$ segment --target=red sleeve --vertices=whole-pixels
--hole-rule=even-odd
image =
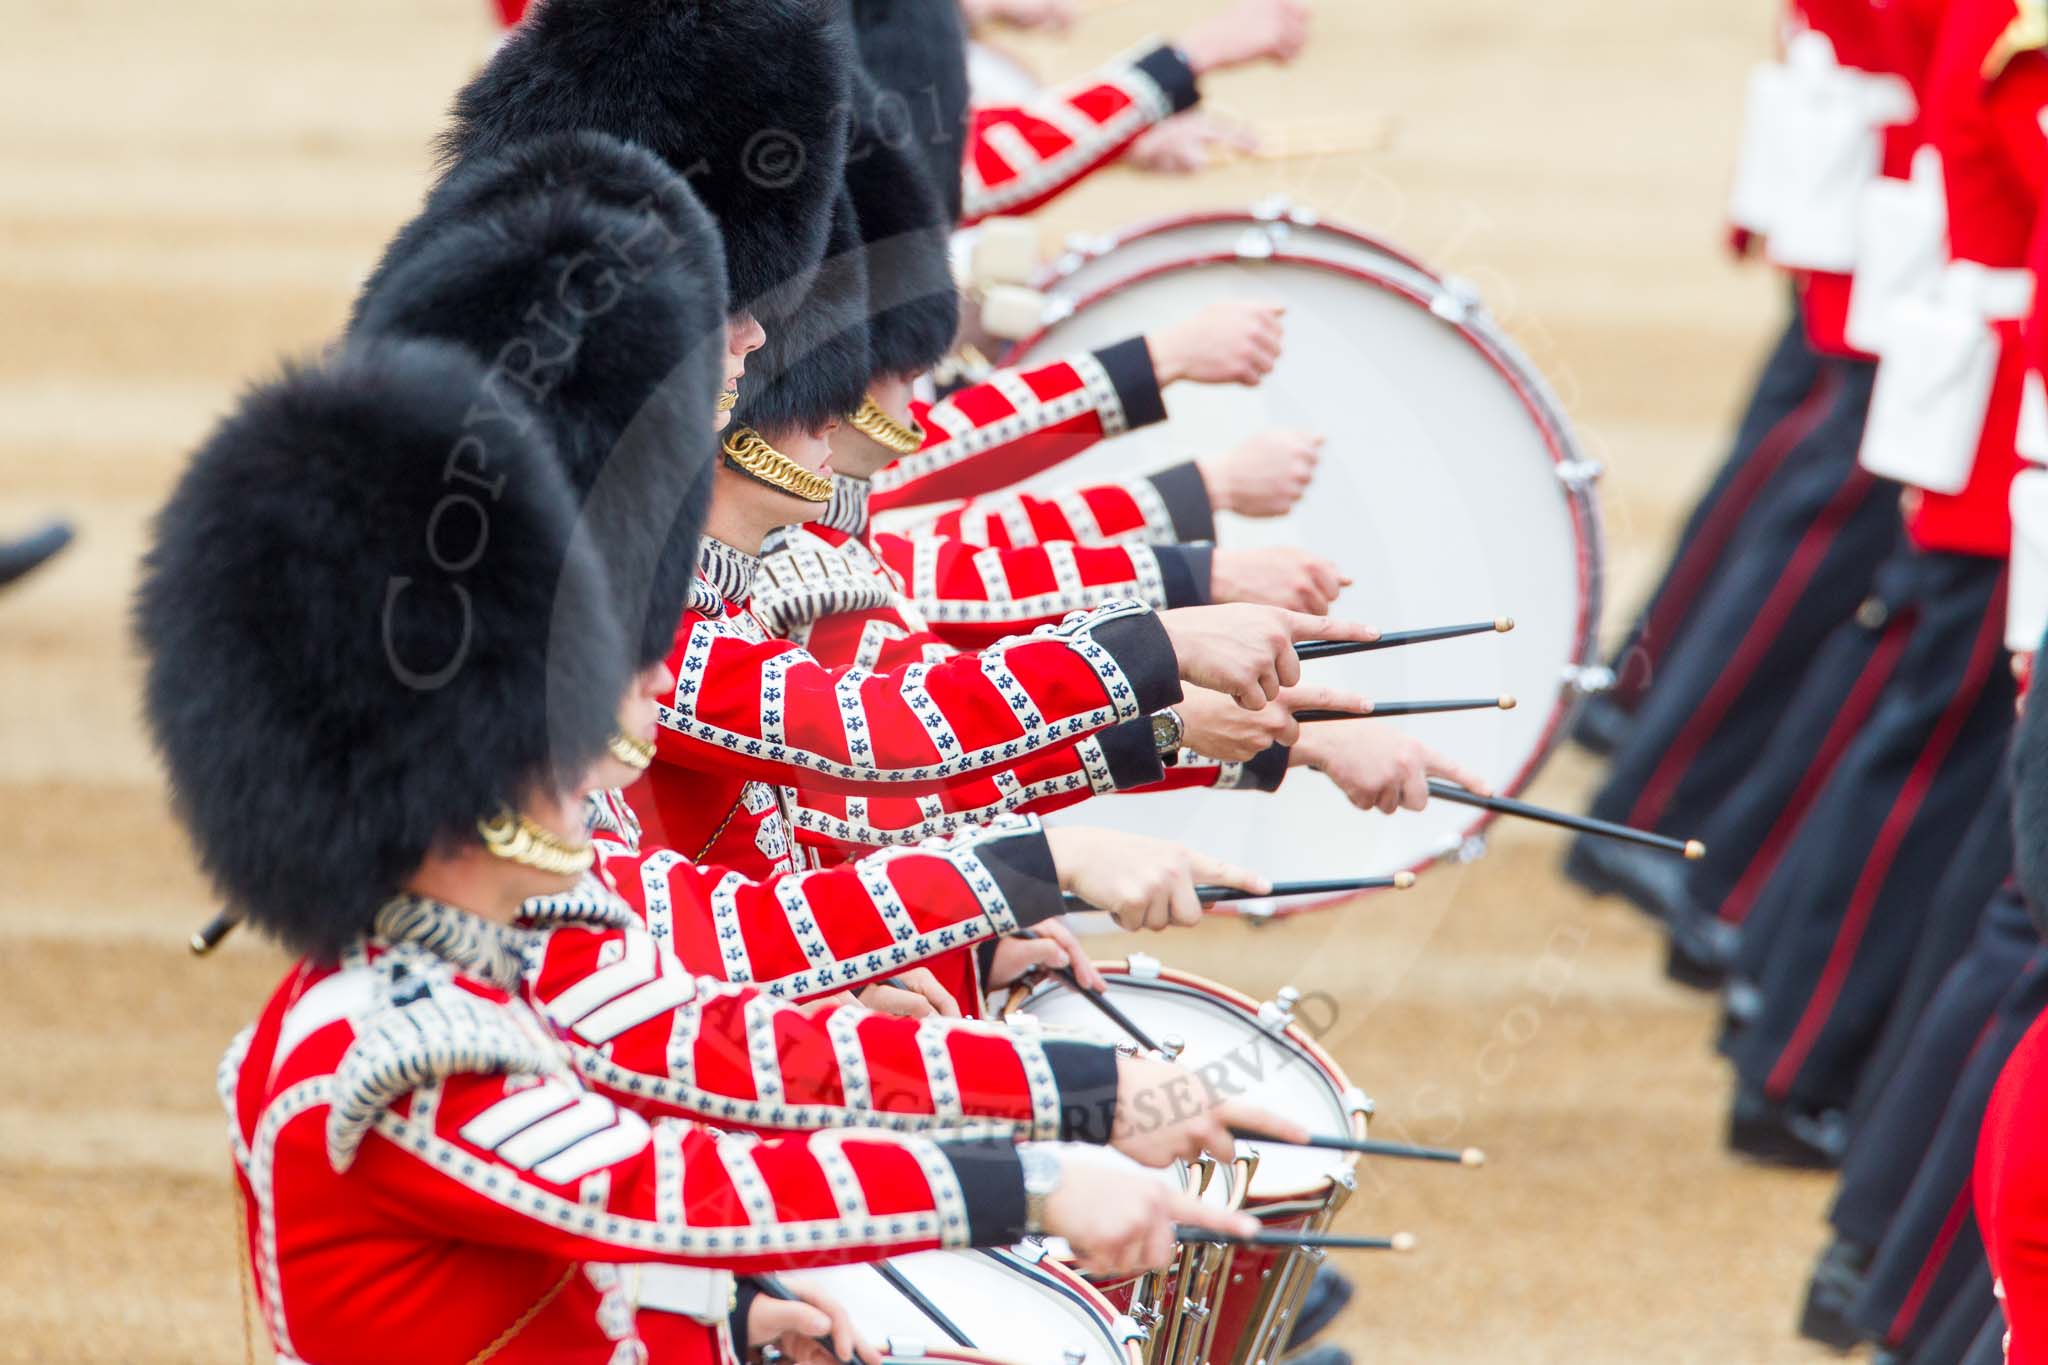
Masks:
[[[978,546],[1009,548],[1059,541],[1093,544],[1120,542],[1168,544],[1215,539],[1213,512],[1199,472],[1191,461],[1143,479],[1073,488],[1045,498],[1014,492],[983,496],[905,530],[910,537],[951,539]]]

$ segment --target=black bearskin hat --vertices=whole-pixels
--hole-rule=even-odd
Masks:
[[[428,237],[452,221],[473,219],[503,204],[552,190],[577,188],[602,205],[657,214],[675,237],[695,240],[707,221],[705,210],[680,176],[652,152],[598,132],[551,134],[515,144],[502,153],[459,163],[430,191],[419,213],[398,230],[360,290],[350,325],[359,320],[364,303],[394,267],[414,254]]]
[[[857,71],[854,81],[856,121],[845,177],[859,219],[867,275],[869,340],[873,373],[906,376],[929,370],[950,352],[961,321],[958,294],[951,272],[949,245],[951,226],[922,161],[905,140],[912,135],[898,123],[897,99]]]
[[[802,277],[823,255],[845,156],[852,40],[828,0],[575,0],[541,4],[504,42],[488,65],[457,96],[441,149],[451,164],[494,153],[541,134],[582,130],[604,132],[648,148],[685,176],[719,223],[725,239],[731,305],[771,321],[797,309],[806,287]]]
[[[715,446],[714,411],[725,351],[722,257],[717,233],[684,186],[665,217],[603,206],[579,189],[561,189],[506,201],[474,218],[452,220],[414,245],[359,308],[359,334],[425,337],[462,345],[493,370],[488,382],[528,401],[547,427],[597,549],[604,556],[637,663],[643,666],[667,657],[687,596],[708,501]]]
[[[484,372],[461,350],[422,342],[357,344],[320,368],[293,368],[249,394],[201,445],[157,519],[135,608],[146,663],[145,708],[180,811],[208,874],[244,917],[297,951],[330,962],[433,850],[477,839],[476,821],[523,802],[537,784],[574,782],[605,749],[628,678],[625,636],[610,611],[602,562],[572,540],[575,507],[539,426],[484,389]]]
[[[783,321],[764,319],[766,342],[748,358],[734,424],[773,435],[797,429],[815,430],[858,409],[873,371],[868,338],[869,307],[867,269],[861,238],[861,225],[850,195],[843,188],[836,197],[825,259],[812,277],[810,290],[800,309]]]
[[[2048,700],[2037,674],[2011,743],[2010,760],[2013,789],[2013,824],[2016,877],[2038,927],[2048,934]]]
[[[933,183],[940,193],[949,228],[959,222],[963,209],[962,170],[966,149],[969,96],[965,22],[957,0],[850,0],[850,10],[861,62],[876,85],[897,98],[890,102],[889,117],[905,116]]]

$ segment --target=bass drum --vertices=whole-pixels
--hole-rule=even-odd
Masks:
[[[1295,545],[1334,559],[1354,582],[1337,609],[1386,631],[1513,617],[1514,630],[1306,664],[1304,676],[1389,701],[1513,695],[1519,706],[1388,720],[1480,774],[1503,795],[1523,789],[1559,740],[1582,690],[1601,684],[1596,648],[1602,576],[1601,538],[1589,464],[1546,384],[1466,291],[1418,271],[1280,252],[1254,258],[1215,252],[1148,267],[1083,298],[1005,359],[1015,365],[1098,348],[1228,298],[1286,304],[1288,337],[1282,359],[1261,387],[1177,385],[1167,397],[1170,420],[1100,445],[1022,485],[1032,493],[1118,479],[1223,449],[1268,428],[1310,428],[1327,436],[1319,474],[1301,504],[1278,520],[1218,519],[1225,546]],[[1084,819],[1175,840],[1239,863],[1306,879],[1388,874],[1468,850],[1488,817],[1447,801],[1390,817],[1356,810],[1318,774],[1294,773],[1276,795],[1180,791],[1089,802]]]
[[[1277,255],[1307,256],[1383,272],[1423,290],[1436,286],[1436,278],[1420,260],[1388,241],[1342,224],[1324,221],[1318,212],[1277,194],[1241,210],[1216,210],[1163,217],[1107,234],[1072,234],[1034,285],[1052,300],[1054,308],[1092,296],[1139,273],[1197,257],[1228,256],[1246,260],[1265,260]]]

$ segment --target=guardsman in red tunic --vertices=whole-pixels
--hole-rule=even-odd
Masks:
[[[1912,144],[1913,86],[1881,34],[1905,6],[1874,8],[1865,0],[1804,3],[1784,64],[1769,73],[1791,115],[1771,146],[1750,150],[1783,161],[1781,203],[1769,217],[1768,253],[1796,282],[1804,346],[1818,359],[1811,386],[1791,394],[1741,465],[1736,499],[1713,513],[1742,522],[1715,554],[1711,584],[1684,610],[1682,631],[1665,622],[1652,654],[1658,665],[1590,811],[1600,818],[1694,836],[1730,809],[1766,830],[1801,780],[1826,768],[1828,723],[1782,728],[1786,696],[1799,693],[1812,713],[1838,718],[1878,685],[1868,675],[1882,637],[1867,605],[1877,568],[1898,539],[1895,487],[1859,467],[1857,455],[1875,362],[1844,335],[1852,274],[1889,234],[1863,232],[1858,207],[1885,194],[1882,171],[1906,172]],[[1693,867],[1580,839],[1568,865],[1583,884],[1619,891],[1673,926],[1672,974],[1700,985],[1718,980],[1729,937],[1694,907]],[[1715,873],[1742,862],[1755,841],[1714,829]],[[1865,627],[1838,632],[1828,653],[1812,647],[1863,610]],[[1699,537],[1684,552],[1706,556],[1710,540]]]
[[[577,937],[618,944],[630,963],[637,930],[600,906],[541,929],[516,922],[527,901],[569,890],[591,859],[580,821],[583,776],[613,734],[630,651],[601,561],[573,538],[575,507],[544,439],[507,428],[480,439],[470,413],[486,399],[483,368],[455,349],[422,342],[361,341],[320,370],[298,370],[252,394],[202,447],[159,519],[138,602],[150,721],[203,865],[250,921],[304,955],[220,1066],[257,1312],[280,1359],[296,1361],[719,1362],[761,1342],[750,1307],[735,1339],[732,1274],[942,1246],[1006,1244],[1035,1223],[1123,1266],[1163,1263],[1173,1220],[1254,1227],[1052,1147],[940,1131],[986,1112],[1020,1136],[1038,1129],[1030,1075],[987,1065],[967,1032],[938,1060],[898,1048],[871,1086],[922,1085],[928,1112],[899,1135],[870,1130],[774,1137],[812,1098],[842,1109],[860,1095],[849,1073],[828,1096],[818,1072],[699,1046],[665,1027],[658,1096],[631,1069],[631,1021],[757,1009],[739,992],[678,1013],[689,977],[616,999],[608,1072],[527,981],[534,962]],[[753,1122],[722,1133],[680,1116],[736,1061]],[[450,449],[485,439],[493,490],[451,478]],[[908,1021],[848,1019],[861,1042]],[[454,549],[455,515],[469,517],[470,547]]]
[[[1808,812],[1744,927],[1737,970],[1756,987],[1753,1008],[1727,1043],[1741,1080],[1732,1132],[1738,1144],[1761,1155],[1804,1161],[1837,1159],[1839,1122],[1826,1116],[1847,1101],[1905,970],[1937,882],[2001,766],[2015,695],[2004,652],[2004,567],[2012,533],[2007,498],[2019,461],[2013,449],[2021,383],[2016,323],[2031,301],[2026,253],[2048,167],[2048,143],[2038,117],[2048,98],[2048,58],[2009,45],[2016,13],[2012,0],[1951,0],[1937,45],[1923,113],[1947,189],[1950,255],[1937,296],[1902,308],[1887,332],[1863,459],[1895,468],[1910,457],[1916,475],[1905,497],[1908,544],[1884,570],[1914,622],[1883,697]]]

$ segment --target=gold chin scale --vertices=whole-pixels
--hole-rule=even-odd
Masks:
[[[719,392],[716,401],[716,411],[723,413],[732,411],[737,405],[739,395],[736,389],[726,389]]]
[[[594,847],[588,842],[573,844],[523,815],[509,810],[504,810],[489,819],[479,819],[477,827],[486,848],[494,855],[550,875],[573,876],[588,871],[595,861]]]
[[[777,450],[751,428],[740,428],[724,440],[723,454],[738,469],[763,483],[808,502],[823,504],[829,500],[833,483],[829,476],[805,468]]]
[[[646,771],[652,763],[656,750],[654,743],[629,736],[621,732],[613,735],[607,745],[613,758],[637,771]]]
[[[900,455],[915,453],[925,442],[925,431],[914,422],[907,425],[896,420],[869,396],[849,420],[851,426],[879,444]]]

